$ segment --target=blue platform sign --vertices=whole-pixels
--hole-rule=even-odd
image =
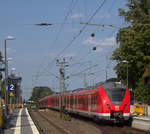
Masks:
[[[18,82],[22,80],[22,77],[14,77],[8,76],[8,81],[11,81]]]
[[[8,91],[14,91],[15,90],[15,86],[13,84],[9,84],[11,85],[8,85]]]

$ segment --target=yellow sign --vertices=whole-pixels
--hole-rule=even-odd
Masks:
[[[148,105],[146,104],[134,104],[133,113],[133,115],[148,115]]]
[[[14,95],[11,91],[10,94],[11,97],[14,96]]]

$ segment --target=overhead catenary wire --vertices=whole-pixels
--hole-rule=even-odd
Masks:
[[[72,45],[74,41],[78,38],[87,26],[87,24],[85,24],[77,35],[73,37],[71,41],[57,54],[50,64],[52,64],[64,51]],[[90,23],[90,22],[97,13],[102,7],[106,1],[107,0],[103,0],[103,1],[95,11],[91,17],[89,18],[88,23]],[[48,64],[48,66],[49,66],[49,65]]]
[[[85,24],[77,35],[73,37],[71,41],[66,45],[66,47],[61,50],[55,57],[51,62],[50,64],[47,64],[49,65],[45,68],[47,69],[49,66],[51,64],[54,62],[55,62],[55,61],[66,49],[70,47],[73,43],[81,34],[85,29],[87,26],[86,24]],[[103,6],[106,1],[107,0],[103,0],[103,1],[94,12],[90,18],[88,19],[88,23],[90,23],[93,18],[97,13]]]
[[[102,22],[101,20],[99,24],[95,24],[89,23],[87,24],[92,26],[96,26],[100,27],[99,26],[103,28],[107,26],[107,27],[111,27],[117,29],[115,28],[119,29],[122,27],[114,24],[103,24],[101,23],[105,20],[103,18]],[[108,11],[108,13],[110,13],[112,9],[112,8],[116,2],[116,0],[113,0],[113,1]],[[105,65],[105,69],[107,69],[107,65],[108,67],[110,63],[110,59],[109,62]],[[113,35],[115,31],[114,29],[111,34],[110,33],[109,37]],[[105,56],[108,57],[108,54],[111,54],[108,52],[109,53]],[[85,22],[80,22],[80,24],[84,23]],[[97,28],[98,29],[94,32],[98,31],[99,28]],[[105,39],[103,39],[102,41],[103,43]],[[112,47],[113,49],[113,46]],[[112,50],[112,49],[111,48],[111,50]],[[107,59],[108,61],[108,58]]]
[[[81,29],[79,33],[74,37],[73,38],[63,50],[61,51],[60,52],[54,59],[50,64],[56,60],[67,48],[71,46],[74,41],[74,39],[75,41],[77,37],[78,39],[78,37],[84,30],[85,29]],[[85,27],[86,29],[86,24],[83,28]],[[112,26],[110,25],[109,25],[110,27]],[[105,24],[105,26],[106,26],[106,25]],[[82,32],[82,30],[83,30],[83,31]],[[49,66],[49,65],[48,64],[48,66]]]
[[[80,24],[84,24],[85,26],[85,24],[90,25],[97,26],[99,27],[93,30],[94,33],[99,30],[100,25],[101,27],[106,26],[106,25],[102,24],[102,22],[103,22],[105,18],[104,18],[100,21],[101,22],[97,24],[93,24],[86,22],[87,23],[81,22],[80,23]],[[113,1],[111,5],[108,10],[108,14],[111,12],[112,8],[116,2],[116,0],[113,0]],[[116,25],[109,24],[111,25],[107,25],[108,26],[110,27],[114,27],[114,25],[116,29]],[[91,53],[91,51],[89,51],[87,52],[89,53],[84,56],[82,57],[84,57]],[[77,55],[80,53],[81,49],[80,49]],[[104,39],[101,41],[104,42]],[[118,27],[118,26],[117,25],[117,27]],[[114,30],[113,29],[113,31],[114,31]]]
[[[58,31],[56,37],[53,42],[52,44],[56,44],[56,42],[58,39],[61,32],[62,28],[65,23],[67,19],[70,14],[70,11],[71,13],[75,5],[74,2],[74,0],[72,0],[70,4],[69,5],[70,8],[67,13],[65,17],[64,18],[63,22],[62,22]],[[45,55],[41,63],[38,71],[37,72],[38,75],[37,80],[40,75],[42,73],[40,71],[42,67],[43,69],[44,64],[44,60],[46,56]],[[77,1],[78,0],[76,0],[76,1]]]

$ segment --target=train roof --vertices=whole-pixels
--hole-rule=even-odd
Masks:
[[[95,89],[100,86],[103,86],[104,89],[108,89],[112,88],[110,89],[116,88],[120,88],[124,89],[127,87],[125,85],[121,84],[121,82],[107,81],[103,81],[105,82],[99,82],[97,83],[93,86],[89,86],[86,88],[78,88],[71,91],[72,92],[80,91],[84,90]]]
[[[118,88],[125,89],[127,87],[120,82],[106,82],[102,84],[103,88],[105,89],[109,89]]]
[[[127,87],[124,85],[120,83],[122,82],[113,81],[109,80],[105,80],[107,81],[98,82],[93,86],[89,86],[85,88],[79,88],[72,90],[65,91],[65,93],[69,93],[73,92],[71,93],[75,92],[85,90],[95,89],[100,86],[103,86],[104,89],[108,89],[112,88],[110,89],[116,88],[120,88],[124,89]],[[55,93],[50,96],[53,96],[60,93],[61,92],[55,92]]]

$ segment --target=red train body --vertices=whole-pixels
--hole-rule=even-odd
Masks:
[[[123,85],[117,82],[103,82],[105,83],[100,83],[95,86],[84,89],[85,88],[78,89],[68,92],[65,93],[65,111],[69,112],[70,113],[81,114],[79,115],[87,116],[93,118],[103,119],[107,120],[111,120],[115,122],[126,121],[124,120],[129,120],[130,116],[130,95],[128,89]],[[53,108],[59,110],[60,106],[60,104],[61,94],[57,93],[59,94],[54,94],[52,95],[39,100],[39,107],[42,108]]]

